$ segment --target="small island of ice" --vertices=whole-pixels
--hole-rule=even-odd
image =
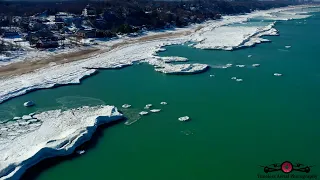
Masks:
[[[153,109],[149,111],[155,113],[157,112],[160,112],[162,110],[160,109]]]
[[[274,76],[282,76],[282,74],[278,73],[274,73]]]
[[[146,111],[142,111],[138,114],[142,116],[144,115],[147,115],[149,113]]]
[[[35,105],[35,103],[31,101],[28,101],[23,104],[25,107],[30,107]]]
[[[122,108],[130,108],[132,106],[128,104],[124,104],[123,106],[122,104]]]
[[[193,74],[200,73],[206,71],[209,67],[208,65],[204,64],[195,63],[193,64],[164,64],[160,67],[155,69],[156,71],[161,72],[167,74],[177,74],[175,75],[184,74]]]
[[[187,116],[182,116],[184,117],[179,117],[178,120],[181,121],[188,121],[190,118]]]

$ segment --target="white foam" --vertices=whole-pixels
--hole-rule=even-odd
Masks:
[[[35,129],[34,131],[23,134],[16,131],[12,131],[5,137],[1,139],[0,150],[0,179],[19,179],[25,170],[42,160],[49,157],[71,154],[77,146],[90,139],[99,124],[106,123],[120,119],[122,116],[114,106],[101,106],[89,107],[85,106],[80,108],[64,111],[58,110],[54,110],[40,113],[34,116],[43,123],[36,123],[28,125]],[[24,132],[21,128],[19,132]]]

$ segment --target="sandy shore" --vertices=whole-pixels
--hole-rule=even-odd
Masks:
[[[92,57],[97,55],[111,50],[122,46],[139,42],[143,42],[165,38],[176,37],[182,36],[190,34],[193,30],[186,30],[185,31],[175,32],[171,32],[158,34],[142,36],[137,38],[133,38],[125,41],[114,44],[107,49],[93,48],[88,48],[88,49],[75,52],[71,52],[66,54],[60,54],[52,56],[48,56],[48,57],[44,59],[31,61],[27,60],[20,62],[13,63],[5,66],[0,67],[0,79],[12,76],[25,74],[50,65],[50,63],[61,64],[67,63],[84,59]],[[199,30],[202,26],[200,26],[195,30]]]

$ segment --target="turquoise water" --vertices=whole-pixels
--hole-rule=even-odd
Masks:
[[[232,51],[214,51],[193,49],[187,46],[170,46],[160,56],[181,56],[189,58],[191,62],[205,63],[215,67],[229,63],[248,65],[244,68],[233,67],[226,69],[213,68],[202,74],[186,76],[174,76],[162,74],[154,71],[153,67],[145,64],[128,67],[121,70],[105,70],[83,81],[81,85],[75,85],[37,91],[15,98],[0,105],[2,119],[10,118],[32,112],[60,108],[66,109],[83,105],[111,104],[119,107],[129,119],[138,121],[129,126],[120,123],[104,129],[98,135],[96,143],[81,156],[65,160],[60,160],[47,168],[36,167],[31,169],[23,179],[33,178],[41,180],[68,179],[111,179],[122,180],[127,179],[142,180],[185,179],[189,180],[210,179],[227,180],[231,179],[256,180],[258,173],[263,173],[263,169],[257,165],[268,165],[272,163],[280,163],[286,160],[316,166],[311,168],[311,174],[320,174],[320,158],[317,154],[320,150],[320,133],[318,129],[320,116],[320,68],[319,55],[320,45],[319,41],[320,13],[304,21],[300,20],[276,23],[276,27],[280,32],[281,36],[267,37],[273,42],[257,45],[256,47]],[[162,112],[138,118],[137,114],[145,105],[151,103],[156,108],[161,108]],[[21,105],[27,100],[34,100],[38,105],[28,110]],[[186,115],[192,117],[190,122],[179,122],[177,118]],[[131,104],[132,108],[125,110],[120,106],[126,103]],[[242,83],[231,80],[233,76],[244,79]],[[262,64],[257,69],[250,66],[255,63]],[[272,73],[282,73],[283,77],[275,77]],[[164,106],[160,105],[160,101],[167,101],[168,105]],[[291,45],[291,49],[285,49],[285,45]],[[216,77],[209,77],[212,73]]]

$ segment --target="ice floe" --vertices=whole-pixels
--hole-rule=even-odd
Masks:
[[[122,104],[122,108],[130,108],[132,106],[128,104],[124,104],[123,106]]]
[[[274,76],[282,76],[282,74],[278,73],[274,73]]]
[[[210,77],[214,77],[216,75],[209,75]]]
[[[259,64],[252,64],[253,67],[259,67],[261,65]]]
[[[142,115],[147,115],[149,113],[146,111],[143,111],[139,112],[139,115],[144,116]]]
[[[242,82],[244,80],[242,79],[236,79],[237,82]]]
[[[252,55],[248,55],[248,58],[252,57]]]
[[[32,119],[32,116],[28,115],[23,115],[22,118],[23,120],[27,120]]]
[[[238,79],[235,77],[230,78],[233,80],[234,80]]]
[[[245,67],[245,65],[236,65],[236,67],[240,67],[241,68]]]
[[[160,67],[155,69],[156,71],[161,72],[167,74],[193,74],[200,73],[206,71],[209,67],[208,65],[204,64],[195,63],[193,64],[164,64]]]
[[[162,102],[159,104],[163,105],[167,105],[167,102]]]
[[[80,108],[67,110],[68,111],[56,110],[48,111],[37,114],[33,117],[39,120],[39,122],[27,124],[23,126],[13,127],[7,123],[1,125],[0,129],[11,129],[5,133],[1,132],[0,139],[1,139],[0,148],[0,179],[19,179],[26,169],[46,158],[57,156],[67,155],[73,153],[76,147],[88,140],[89,140],[99,124],[106,123],[121,119],[122,116],[114,106],[99,106],[91,107],[85,106]]]
[[[23,104],[25,107],[30,107],[35,105],[35,103],[31,101],[28,101]]]
[[[290,46],[285,46],[285,48],[289,49],[290,48],[292,47]]]
[[[85,150],[80,150],[76,151],[77,154],[81,155],[85,153]]]
[[[168,57],[156,57],[160,60],[161,60],[166,63],[177,62],[187,62],[188,60],[187,58],[183,57],[174,56],[170,56]]]
[[[189,116],[182,116],[184,117],[179,117],[178,120],[181,121],[188,121],[190,119]]]
[[[157,112],[160,112],[162,110],[160,109],[153,109],[149,111],[155,113]]]

